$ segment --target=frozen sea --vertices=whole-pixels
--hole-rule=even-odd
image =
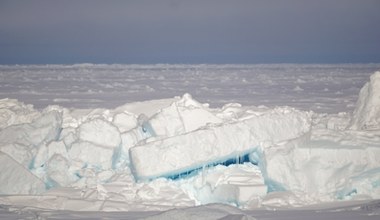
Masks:
[[[197,101],[209,103],[213,107],[219,107],[228,103],[239,103],[243,105],[265,105],[269,107],[288,105],[298,108],[324,113],[336,113],[340,111],[353,111],[360,88],[368,81],[370,75],[375,71],[380,69],[380,64],[275,64],[253,65],[168,65],[164,64],[150,65],[107,65],[80,64],[76,65],[52,65],[0,66],[0,98],[14,98],[41,109],[48,105],[57,104],[65,107],[84,108],[113,108],[131,102],[175,97],[189,92]]]
[[[68,109],[79,129],[82,122],[78,115],[87,119],[99,114],[105,117],[117,113],[117,109],[136,111],[142,108],[149,117],[155,113],[148,109],[159,110],[168,102],[181,99],[183,95],[189,93],[193,99],[201,103],[208,103],[207,109],[221,109],[226,105],[234,107],[267,110],[288,106],[282,111],[286,114],[289,107],[314,114],[312,124],[315,128],[311,135],[312,145],[321,148],[321,144],[338,143],[346,149],[356,148],[363,143],[370,149],[380,148],[380,134],[377,130],[348,132],[343,129],[347,124],[356,106],[360,91],[373,73],[380,70],[380,64],[274,64],[240,65],[171,65],[167,64],[145,65],[115,65],[92,64],[62,65],[0,65],[0,99],[16,99],[21,102],[33,105],[35,110],[44,114],[45,109]],[[280,197],[262,199],[270,205],[256,205],[251,201],[251,205],[242,209],[224,204],[202,204],[203,199],[196,198],[202,203],[195,207],[190,206],[192,197],[178,193],[177,186],[171,182],[156,182],[161,188],[149,184],[133,186],[135,191],[120,191],[119,181],[126,181],[131,186],[130,174],[126,177],[120,174],[114,183],[103,182],[90,189],[83,189],[82,183],[71,188],[63,188],[40,197],[20,195],[0,195],[0,219],[139,219],[143,218],[162,219],[380,219],[380,201],[369,197],[350,199],[353,191],[343,192],[347,198],[340,201],[328,201],[321,197],[321,203],[315,203],[318,199],[306,197],[299,201],[287,200]],[[34,111],[20,114],[13,121],[22,121],[37,114]],[[122,201],[138,191],[141,195],[140,200],[132,199],[123,206]],[[370,178],[373,186],[379,176],[370,169]],[[335,152],[317,151],[317,155],[340,154]],[[177,207],[169,205],[173,196],[173,201],[180,201]],[[300,183],[296,179],[287,181],[291,184]],[[1,125],[0,133],[5,130],[5,126]],[[348,160],[353,157],[347,150]],[[120,200],[117,193],[125,197]],[[209,111],[221,114],[219,110]],[[365,161],[366,154],[360,160]],[[2,116],[6,117],[8,109]],[[102,176],[109,175],[103,171]],[[4,104],[1,108],[9,108]],[[104,143],[100,139],[97,144]],[[354,168],[365,166],[361,164]]]

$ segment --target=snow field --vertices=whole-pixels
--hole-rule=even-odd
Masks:
[[[103,108],[114,109],[126,103],[131,103],[169,98],[187,93],[192,94],[195,99],[203,103],[208,103],[213,107],[220,108],[229,103],[239,103],[245,106],[257,106],[264,105],[272,108],[278,106],[290,106],[303,110],[312,110],[319,113],[353,112],[360,89],[372,73],[380,69],[380,64],[278,64],[236,65],[168,65],[164,64],[150,65],[118,65],[84,64],[76,65],[22,65],[6,66],[0,65],[0,97],[16,99],[24,103],[33,104],[35,108],[42,109],[49,105],[56,104],[67,108],[86,109],[94,109]]]

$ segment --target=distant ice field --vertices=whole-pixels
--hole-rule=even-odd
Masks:
[[[270,107],[287,105],[304,110],[312,110],[319,113],[351,112],[354,108],[360,89],[368,79],[373,72],[380,69],[380,64],[276,64],[254,65],[168,65],[164,64],[150,65],[111,65],[79,64],[77,65],[16,65],[8,66],[0,65],[0,98],[14,98],[41,109],[49,105],[55,104],[66,107],[83,108],[113,108],[130,102],[167,98],[189,93],[197,100],[208,103],[213,107],[220,107],[225,104],[237,102],[243,105],[264,105]]]

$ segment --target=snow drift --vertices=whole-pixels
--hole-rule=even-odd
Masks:
[[[232,103],[220,108],[212,108],[195,100],[188,93],[180,98],[133,103],[113,109],[69,109],[58,106],[50,106],[42,111],[37,111],[30,106],[11,99],[0,100],[0,162],[7,165],[1,168],[0,181],[1,191],[0,204],[30,204],[32,194],[38,194],[40,203],[33,205],[42,208],[84,210],[160,210],[170,208],[218,202],[233,204],[241,208],[294,206],[349,199],[380,199],[380,163],[377,157],[380,153],[380,100],[380,71],[371,76],[370,82],[363,87],[353,116],[344,113],[332,115],[320,114],[298,110],[290,107],[278,107],[274,108],[247,106]],[[11,195],[4,194],[30,194],[22,200]]]

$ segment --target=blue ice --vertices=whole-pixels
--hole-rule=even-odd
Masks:
[[[219,165],[230,166],[228,165],[235,164],[242,164],[248,162],[250,162],[249,157],[249,153],[247,153],[245,154],[236,156],[225,160],[217,161],[212,163],[206,164],[200,167],[193,168],[186,171],[175,174],[174,174],[163,176],[169,179],[176,180],[186,178],[193,176],[194,176],[206,168],[213,167]]]

